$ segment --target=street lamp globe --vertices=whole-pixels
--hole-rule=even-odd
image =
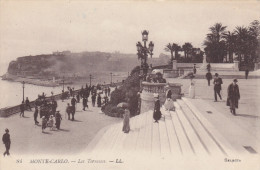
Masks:
[[[154,43],[151,41],[149,44],[149,49],[152,53],[154,47]]]
[[[148,36],[149,32],[146,30],[145,29],[142,33],[142,40],[144,41],[148,41]]]

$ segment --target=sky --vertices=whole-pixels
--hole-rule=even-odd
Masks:
[[[250,22],[257,19],[260,20],[260,1],[242,2],[195,2],[185,1],[171,2],[151,1],[147,2],[113,1],[106,2],[100,1],[78,1],[80,0],[68,1],[62,0],[56,1],[14,1],[0,0],[0,74],[5,73],[9,62],[21,56],[44,54],[49,54],[55,51],[69,50],[73,52],[92,51],[112,52],[119,51],[122,53],[136,53],[136,42],[141,41],[141,31],[145,29],[149,31],[149,41],[153,41],[155,45],[154,50],[154,57],[158,57],[160,53],[165,53],[164,48],[166,44],[175,42],[180,45],[189,42],[196,47],[203,48],[202,44],[206,35],[209,31],[209,27],[219,22],[226,26],[228,30],[232,31],[237,26],[248,26]]]

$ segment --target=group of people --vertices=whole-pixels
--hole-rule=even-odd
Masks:
[[[240,100],[240,96],[239,87],[237,83],[238,81],[237,79],[233,79],[233,82],[228,86],[227,93],[227,98],[226,105],[230,107],[230,112],[234,115],[236,115],[236,108],[238,108],[238,101]],[[214,92],[214,102],[218,102],[218,96],[221,101],[222,99],[221,93],[223,81],[222,78],[220,78],[218,73],[215,73],[214,78],[214,80],[210,71],[210,69],[211,67],[208,67],[208,71],[205,76],[207,80],[208,84],[209,87],[210,85],[210,83],[213,78]],[[248,72],[246,69],[245,77],[247,80]]]
[[[145,80],[146,82],[155,83],[166,83],[166,79],[164,79],[162,73],[161,72],[157,72],[155,75],[154,79],[151,74],[149,74],[147,75]]]
[[[106,104],[108,103],[111,90],[110,87],[102,87],[101,85],[97,84],[97,86],[91,85],[93,86],[88,86],[87,83],[85,88],[82,87],[78,92],[74,92],[72,91],[73,96],[72,97],[71,102],[67,104],[66,112],[68,116],[68,120],[72,120],[73,121],[75,120],[75,116],[76,108],[77,103],[80,103],[81,98],[82,100],[82,106],[83,106],[82,110],[85,111],[88,107],[88,103],[90,95],[91,95],[92,106],[95,107],[97,103],[97,107],[101,107],[103,105],[101,104]],[[101,94],[105,94],[104,95],[102,99]],[[76,93],[76,97],[75,99],[75,95]]]

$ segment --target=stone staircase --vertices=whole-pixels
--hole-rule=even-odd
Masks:
[[[91,143],[91,153],[98,156],[107,156],[114,155],[127,157],[133,155],[142,155],[140,154],[159,156],[198,156],[202,157],[209,156],[230,156],[240,154],[248,154],[245,150],[241,149],[237,150],[239,146],[235,147],[228,142],[208,120],[203,117],[195,106],[185,98],[179,99],[174,103],[175,107],[175,111],[166,111],[162,106],[161,110],[163,115],[159,123],[154,123],[152,110],[141,114],[130,119],[130,125],[131,131],[127,134],[122,132],[123,123],[117,123],[108,128],[98,140],[96,140],[95,144]]]

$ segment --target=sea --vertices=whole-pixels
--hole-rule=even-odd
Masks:
[[[0,108],[10,107],[13,106],[17,105],[21,103],[23,99],[23,88],[22,83],[18,82],[14,82],[3,80],[0,79]],[[24,98],[28,97],[30,102],[36,99],[37,99],[38,95],[43,93],[44,92],[47,96],[51,96],[51,92],[53,92],[54,96],[56,94],[60,94],[62,91],[63,87],[62,85],[57,87],[48,87],[40,86],[29,84],[25,84],[24,93]],[[74,89],[80,89],[83,84],[82,85],[78,84],[79,85],[73,85]],[[65,85],[65,90],[67,87],[67,85]]]

